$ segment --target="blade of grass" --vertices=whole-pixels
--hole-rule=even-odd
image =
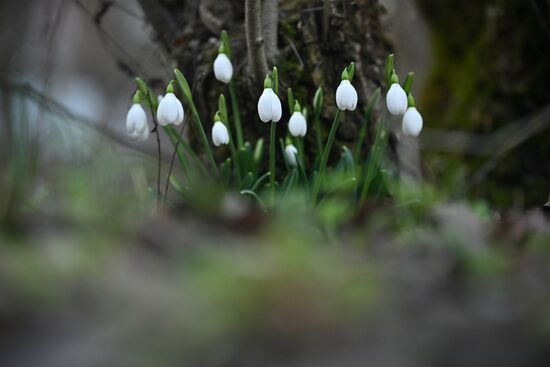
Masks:
[[[320,165],[314,185],[312,196],[313,202],[316,203],[318,193],[320,189],[321,184],[324,177],[326,167],[332,146],[334,142],[337,129],[339,125],[341,115],[341,111],[342,110],[338,109],[335,116],[327,141],[327,143],[324,149]]]
[[[360,156],[362,147],[365,140],[368,127],[373,115],[374,109],[377,104],[381,94],[381,89],[377,88],[373,94],[366,109],[362,125],[359,133],[359,137],[355,149],[354,156],[355,162],[359,161]]]

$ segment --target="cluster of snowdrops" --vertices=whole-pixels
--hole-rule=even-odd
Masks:
[[[206,153],[213,170],[218,169],[213,156],[211,144],[215,147],[230,145],[234,165],[238,160],[238,153],[245,145],[237,99],[233,82],[233,70],[231,51],[227,33],[222,32],[219,51],[213,63],[213,71],[217,80],[228,85],[232,108],[232,124],[230,121],[224,95],[220,96],[219,109],[215,115],[211,133],[211,143],[207,138],[204,128],[196,109],[191,91],[185,78],[179,70],[175,70],[175,79],[168,84],[165,95],[153,97],[151,89],[140,78],[136,79],[138,87],[133,99],[133,104],[127,113],[126,128],[130,138],[135,141],[146,141],[152,132],[157,130],[157,124],[164,128],[182,124],[185,116],[183,105],[175,93],[175,83],[179,86],[190,107]],[[413,74],[409,73],[402,86],[393,66],[395,58],[391,55],[387,59],[385,76],[387,85],[386,102],[387,112],[393,115],[402,116],[402,130],[404,135],[417,137],[421,131],[423,122],[422,117],[416,108],[411,89]],[[356,65],[352,62],[341,74],[341,81],[336,91],[336,104],[338,109],[326,142],[321,141],[320,131],[316,131],[320,156],[314,173],[315,177],[323,177],[339,123],[341,112],[355,110],[358,102],[358,94],[352,83]],[[269,171],[260,178],[269,179],[271,188],[275,191],[275,147],[277,143],[275,139],[275,124],[281,120],[283,107],[279,98],[278,72],[275,66],[273,72],[267,75],[263,84],[263,91],[257,103],[257,110],[260,120],[265,123],[271,123],[271,132],[269,145],[270,155]],[[289,88],[288,93],[289,108],[291,116],[288,122],[288,138],[283,141],[281,150],[285,162],[288,166],[304,172],[303,147],[303,139],[308,132],[307,109],[303,108]],[[322,89],[318,89],[313,100],[313,109],[317,112],[316,123],[322,103]],[[152,112],[154,126],[151,130],[143,104],[148,105]],[[248,173],[237,168],[240,181]],[[314,182],[313,192],[315,197],[320,186]],[[320,130],[319,124],[315,129]]]

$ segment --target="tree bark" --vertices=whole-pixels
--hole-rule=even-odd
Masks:
[[[321,134],[326,138],[336,110],[334,98],[342,70],[352,61],[356,61],[356,75],[354,82],[359,94],[358,112],[345,114],[338,132],[335,153],[341,145],[353,146],[357,138],[358,126],[362,119],[362,113],[368,102],[368,98],[377,87],[382,86],[384,62],[389,50],[379,19],[383,11],[377,0],[263,0],[248,0],[244,2],[237,0],[204,1],[199,7],[196,0],[177,1],[159,0],[156,6],[164,9],[163,13],[172,16],[172,22],[153,21],[159,15],[149,14],[151,8],[143,6],[146,15],[157,34],[168,38],[162,42],[169,54],[190,80],[197,80],[194,93],[199,112],[208,130],[217,106],[217,99],[220,93],[228,94],[225,86],[214,79],[212,69],[212,64],[219,48],[217,27],[227,30],[231,39],[235,71],[234,76],[241,110],[245,140],[254,141],[259,137],[269,138],[269,129],[259,121],[256,109],[257,99],[263,87],[263,80],[272,63],[278,67],[280,80],[280,98],[286,108],[286,89],[291,86],[299,102],[310,111],[314,92],[320,86],[326,94],[321,124]],[[305,142],[306,160],[312,160],[317,153],[315,149],[315,133],[313,124],[309,124],[309,132]],[[285,137],[289,110],[284,108],[283,120],[278,125],[277,135]],[[166,32],[166,22],[179,24],[176,32]],[[266,19],[262,19],[261,5],[265,6],[263,13]],[[369,139],[363,148],[367,152]],[[140,0],[144,4],[149,0]],[[226,154],[218,149],[219,154]]]
[[[262,17],[261,0],[245,0],[245,31],[248,56],[248,62],[251,73],[255,82],[260,83],[268,72],[268,69],[263,36]]]

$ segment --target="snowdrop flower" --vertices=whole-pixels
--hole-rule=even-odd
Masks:
[[[301,108],[298,102],[296,102],[294,108],[294,112],[290,118],[288,126],[290,133],[293,137],[304,137],[307,132],[307,123],[305,118],[301,111],[300,112]]]
[[[408,101],[406,93],[402,87],[400,86],[398,82],[394,82],[391,86],[387,94],[386,99],[386,104],[389,112],[393,115],[403,115],[407,109],[407,105]]]
[[[403,117],[402,130],[404,134],[410,136],[417,137],[421,131],[423,126],[423,120],[421,114],[417,111],[416,107],[413,106],[408,108]]]
[[[340,84],[336,92],[336,103],[339,109],[343,111],[349,110],[352,111],[356,109],[358,97],[357,93],[355,89],[349,80],[349,75],[346,69],[342,74],[342,79]]]
[[[417,111],[415,101],[412,93],[408,93],[407,102],[408,108],[405,113],[403,117],[402,126],[403,135],[417,137],[422,129],[423,124],[423,120],[421,114]]]
[[[262,121],[266,123],[270,121],[277,122],[281,119],[282,115],[282,108],[281,103],[278,97],[273,90],[270,78],[266,77],[264,84],[264,90],[262,94],[259,99],[257,107],[259,116]]]
[[[167,88],[165,96],[163,97],[158,106],[157,113],[157,117],[159,124],[163,126],[171,124],[178,125],[182,123],[184,119],[184,112],[182,104],[174,94],[174,88],[171,82]]]
[[[138,92],[134,97],[134,103],[127,113],[126,122],[126,129],[129,136],[131,140],[136,141],[145,141],[149,136],[149,128],[147,122],[147,118],[146,113],[140,103],[139,104],[140,96]]]
[[[217,80],[223,83],[228,83],[232,79],[233,73],[233,67],[231,61],[227,55],[225,51],[223,43],[220,47],[220,50],[213,64],[214,74]]]
[[[289,165],[293,167],[297,167],[297,156],[298,152],[297,148],[293,145],[292,144],[288,144],[285,148],[285,153],[286,159]]]
[[[227,128],[225,124],[221,121],[219,115],[219,111],[215,117],[215,122],[212,129],[212,140],[215,146],[218,147],[221,145],[225,145],[229,143],[229,133]]]

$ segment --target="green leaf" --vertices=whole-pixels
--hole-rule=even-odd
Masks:
[[[386,62],[385,72],[386,86],[389,87],[390,83],[391,76],[393,71],[394,71],[394,58],[395,60],[394,54],[390,54],[387,59]]]
[[[185,77],[182,72],[178,69],[177,68],[173,70],[180,88],[187,99],[189,103],[193,104],[193,99],[191,90],[187,81]]]
[[[253,155],[251,146],[249,142],[246,142],[243,146],[238,152],[237,154],[239,162],[239,166],[242,172],[252,172],[256,175],[256,166]]]
[[[288,88],[288,100],[289,112],[291,116],[294,110],[294,101],[295,101],[293,93],[291,88]]]
[[[345,171],[349,171],[353,172],[353,176],[355,176],[355,161],[351,152],[346,146],[343,147],[342,158],[343,166]]]
[[[254,182],[253,172],[248,172],[242,181],[241,180],[240,187],[242,189],[247,189],[251,188]]]
[[[218,102],[218,111],[220,112],[221,118],[223,123],[227,125],[229,121],[228,114],[227,106],[225,96],[222,94],[220,94]]]
[[[180,195],[184,196],[187,194],[187,190],[181,183],[174,175],[170,175],[169,180],[169,181],[172,186]]]
[[[314,96],[313,103],[314,108],[314,112],[316,115],[320,115],[324,100],[324,95],[322,87],[318,87]]]
[[[148,95],[148,87],[144,80],[138,77],[136,77],[135,80],[138,89],[144,97]]]
[[[377,88],[373,94],[369,102],[366,110],[361,128],[359,133],[358,140],[356,144],[354,157],[355,161],[359,161],[362,146],[365,141],[369,123],[371,122],[372,117],[375,107],[377,104],[381,95],[381,89]]]
[[[222,43],[224,44],[226,53],[230,60],[231,58],[232,60],[232,54],[229,37],[227,32],[226,30],[222,30],[220,38]]]
[[[140,78],[135,78],[135,81],[138,89],[143,97],[145,102],[151,107],[153,111],[156,111],[158,106],[158,100],[152,91],[148,86],[145,81]]]
[[[220,170],[221,176],[223,181],[227,184],[231,181],[232,174],[231,163],[231,158],[227,158],[225,162],[223,162],[220,166]]]
[[[258,166],[260,163],[263,157],[264,153],[264,140],[263,138],[259,138],[256,143],[256,145],[254,151],[253,157],[255,165]]]
[[[286,177],[283,184],[284,196],[285,197],[287,196],[289,192],[293,189],[298,179],[298,169],[294,168],[291,173],[291,174]]]
[[[278,70],[276,66],[273,67],[272,75],[273,89],[276,95],[277,94],[278,96],[279,87],[278,74]]]
[[[254,191],[248,190],[243,190],[239,192],[241,193],[239,194],[246,196],[250,196],[255,199],[255,200],[259,205],[262,209],[264,211],[268,210],[265,208],[267,208],[265,204],[258,194],[257,195]]]
[[[176,151],[177,158],[181,165],[185,175],[188,176],[188,162],[184,152],[183,146],[180,143]],[[179,135],[173,125],[161,126],[169,138],[173,146],[175,146],[179,138]]]
[[[258,192],[266,182],[269,178],[270,174],[270,172],[268,172],[266,173],[260,177],[258,179],[254,184],[251,190],[255,192]]]
[[[347,70],[349,78],[349,81],[352,82],[353,80],[355,69],[355,63],[353,62],[351,62],[349,66],[348,66],[346,70]]]
[[[411,92],[414,79],[414,74],[415,73],[412,72],[408,73],[405,79],[403,87],[404,90],[407,95]]]

